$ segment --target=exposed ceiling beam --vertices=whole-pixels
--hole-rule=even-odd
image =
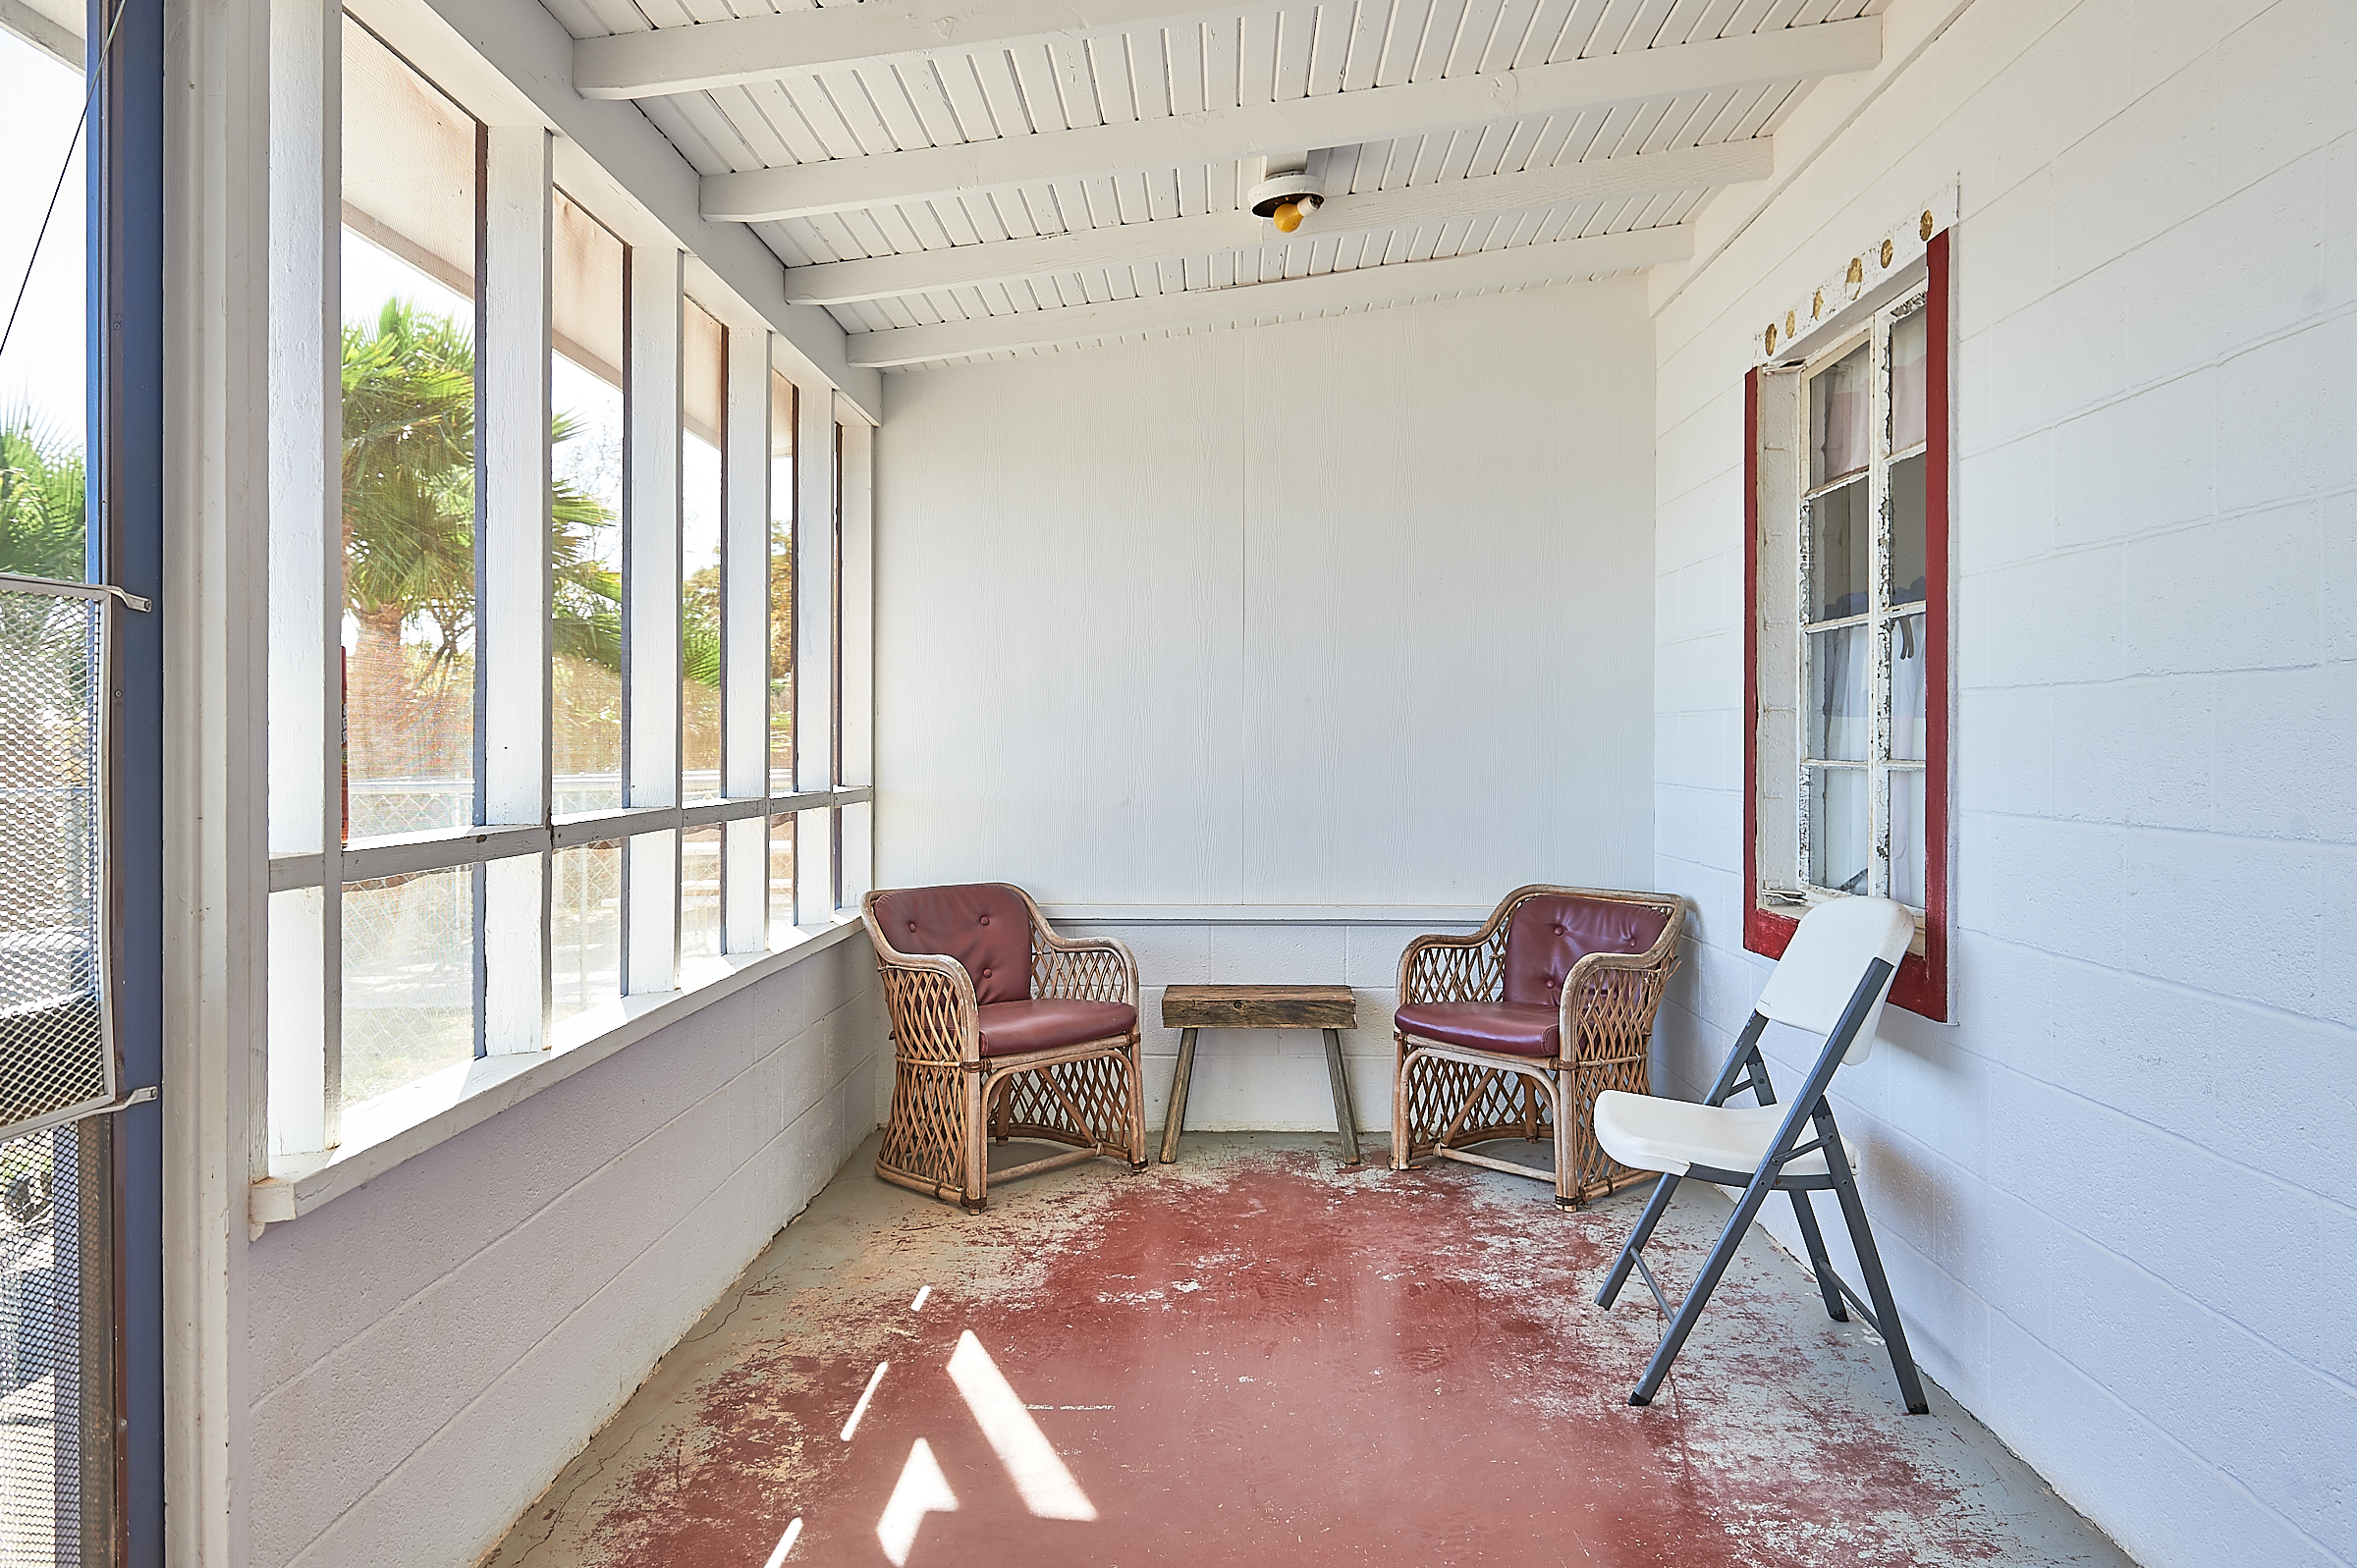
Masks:
[[[1043,348],[1143,332],[1228,325],[1264,317],[1393,302],[1424,296],[1554,281],[1684,259],[1693,252],[1692,227],[1679,225],[1489,251],[1218,290],[1191,291],[1095,304],[849,335],[846,350],[854,364],[884,368],[1021,349]]]
[[[1215,164],[1282,148],[1341,146],[1471,125],[1818,77],[1869,68],[1880,58],[1880,19],[1862,19],[1557,63],[1534,68],[1343,92],[1262,105],[707,177],[701,185],[703,214],[715,220],[759,221],[924,200],[1061,178]]]
[[[1186,0],[866,0],[860,3],[711,22],[578,40],[574,46],[574,85],[584,97],[624,99],[674,94],[852,67],[869,61],[938,51],[964,53],[986,48],[1009,48],[1057,36],[1118,31],[1146,25],[1183,25],[1278,10],[1286,0],[1245,0],[1216,9],[1176,14]]]
[[[49,14],[65,8],[53,4],[47,7],[37,6],[25,0],[0,0],[0,28],[13,33],[79,74],[85,69],[84,41],[80,31]]]
[[[1772,144],[1762,139],[1608,159],[1331,198],[1291,237],[1282,237],[1249,213],[1230,212],[1122,225],[1061,235],[965,245],[946,249],[808,265],[788,270],[787,297],[797,303],[833,304],[1005,283],[1051,274],[1153,264],[1210,251],[1284,245],[1492,214],[1767,179],[1774,169]]]

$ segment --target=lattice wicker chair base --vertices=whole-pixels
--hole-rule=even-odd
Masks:
[[[1022,890],[1002,883],[870,892],[861,913],[875,948],[895,1044],[896,1083],[876,1170],[887,1181],[980,1210],[993,1183],[1112,1155],[1142,1171],[1146,1159],[1135,959],[1118,941],[1061,938]],[[1067,1145],[1069,1151],[992,1171],[987,1155],[994,1137]]]
[[[893,1104],[876,1167],[882,1179],[979,1211],[985,1206],[990,1185],[1108,1156],[1126,1162],[1134,1171],[1147,1165],[1138,1037],[1133,1031],[1125,1040],[1093,1043],[1078,1056],[1069,1050],[988,1061],[979,1072],[955,1064],[897,1056]],[[1067,1144],[1072,1151],[995,1170],[988,1168],[988,1146],[1009,1139]]]
[[[1615,1162],[1598,1143],[1592,1118],[1596,1096],[1609,1090],[1649,1093],[1647,1058],[1654,1019],[1674,967],[1683,922],[1683,900],[1669,894],[1532,886],[1510,892],[1480,931],[1466,938],[1434,936],[1415,939],[1401,957],[1396,1038],[1393,1168],[1435,1156],[1553,1181],[1559,1206],[1578,1207],[1650,1176]],[[1479,1151],[1477,1146],[1514,1137],[1537,1143],[1543,1136],[1554,1144],[1553,1171]]]
[[[1607,1088],[1648,1094],[1647,1062],[1644,1054],[1567,1064],[1470,1052],[1397,1034],[1397,1108],[1404,1148],[1395,1169],[1436,1155],[1519,1174],[1554,1178],[1558,1205],[1579,1208],[1654,1175],[1615,1162],[1596,1140],[1592,1116],[1596,1096]],[[1513,1138],[1554,1144],[1553,1171],[1479,1151],[1475,1146]],[[1572,1108],[1568,1119],[1559,1113],[1565,1102]]]

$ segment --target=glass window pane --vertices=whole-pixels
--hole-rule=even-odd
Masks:
[[[618,808],[622,805],[621,745],[623,715],[621,609],[625,355],[624,305],[628,253],[621,242],[561,190],[554,194],[551,299],[553,670],[552,676],[552,808],[560,815]]]
[[[1928,355],[1928,310],[1921,309],[1893,325],[1891,332],[1890,443],[1891,451],[1902,451],[1925,441],[1927,428]]]
[[[1891,757],[1900,760],[1922,760],[1927,756],[1926,682],[1926,622],[1923,613],[1895,618],[1891,623],[1891,684],[1892,711]]]
[[[685,832],[681,839],[681,958],[718,957],[724,952],[722,829],[717,825]]]
[[[342,298],[342,467],[345,578],[344,653],[348,839],[458,826],[473,821],[474,417],[476,122],[349,18],[344,25]]]
[[[1866,480],[1862,478],[1807,502],[1805,509],[1809,594],[1803,617],[1816,622],[1865,614],[1868,609],[1873,538]]]
[[[1920,454],[1890,465],[1889,491],[1891,521],[1887,595],[1891,604],[1906,604],[1925,600],[1927,578],[1925,480],[1927,456]]]
[[[475,1046],[473,867],[460,868],[344,885],[342,917],[342,1100],[349,1108],[473,1058]]]
[[[1861,344],[1857,349],[1810,379],[1811,451],[1810,489],[1867,467],[1870,449],[1869,345]]]
[[[769,716],[771,793],[788,793],[794,789],[794,548],[796,478],[795,445],[796,390],[784,376],[772,374],[770,412],[771,468],[770,487],[771,519],[769,580]]]
[[[1926,775],[1919,769],[1893,770],[1889,774],[1891,897],[1920,909],[1924,902],[1924,841]]]
[[[782,814],[769,818],[769,907],[770,943],[773,947],[780,946],[796,925],[794,898],[795,861],[796,818],[792,814]]]
[[[554,857],[555,877],[551,902],[552,987],[552,1022],[565,1019],[620,998],[622,853],[620,840],[605,840],[558,851]]]
[[[1872,630],[1863,623],[1807,635],[1808,683],[1807,756],[1814,759],[1867,761],[1871,732],[1869,658]]]
[[[85,278],[85,145],[74,136],[86,89],[82,76],[10,32],[0,30],[0,139],[22,175],[14,189],[20,203],[46,202],[62,163],[66,170],[54,213],[34,254],[39,209],[17,204],[0,232],[0,277],[25,286],[0,368],[0,571],[70,580],[84,578]]]
[[[1815,887],[1840,892],[1857,893],[1867,892],[1869,775],[1864,768],[1811,767],[1806,770],[1808,881]]]
[[[718,798],[721,793],[721,550],[723,515],[723,447],[727,335],[720,323],[689,299],[684,307],[681,457],[682,460],[682,681],[683,801]]]

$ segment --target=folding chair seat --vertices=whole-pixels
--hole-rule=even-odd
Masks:
[[[1844,1323],[1852,1306],[1884,1339],[1908,1411],[1921,1415],[1929,1409],[1856,1185],[1857,1149],[1840,1134],[1826,1092],[1836,1069],[1868,1056],[1895,970],[1914,934],[1913,917],[1904,906],[1882,898],[1851,897],[1817,906],[1803,918],[1705,1103],[1698,1105],[1608,1090],[1598,1097],[1593,1119],[1598,1140],[1619,1163],[1660,1173],[1654,1191],[1596,1300],[1609,1310],[1633,1267],[1672,1322],[1628,1402],[1649,1405],[1764,1204],[1779,1189],[1790,1199],[1829,1316]],[[1741,1198],[1683,1302],[1673,1312],[1641,1255],[1681,1178],[1690,1177],[1742,1188]],[[1790,1106],[1778,1106],[1759,1041],[1771,1020],[1823,1039],[1815,1064]],[[1830,1189],[1836,1197],[1872,1301],[1862,1300],[1835,1271],[1817,1224],[1810,1193]],[[1748,1090],[1756,1107],[1727,1107],[1728,1097]]]

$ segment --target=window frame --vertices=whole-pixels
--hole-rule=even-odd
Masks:
[[[865,420],[799,377],[773,326],[704,272],[641,212],[603,211],[559,174],[556,139],[445,82],[370,15],[338,8],[313,47],[337,104],[346,16],[478,125],[475,306],[477,595],[511,585],[506,630],[478,633],[472,823],[348,842],[333,808],[312,799],[273,828],[267,884],[273,902],[268,1137],[252,1174],[268,1188],[308,1176],[440,1114],[563,1054],[586,1063],[844,934],[843,898],[795,885],[788,905],[771,886],[769,837],[820,812],[838,844],[843,811],[871,802],[871,788],[844,784],[845,760],[781,781],[769,769],[769,620],[817,597],[831,605],[824,661],[841,684],[842,565],[828,549],[802,550],[808,478],[841,495],[838,474],[809,475],[807,430],[794,432],[795,502],[786,607],[770,589],[772,376],[786,378],[791,409],[816,406],[830,422]],[[551,589],[547,564],[553,205],[559,191],[625,246],[623,317],[624,794],[619,807],[558,815],[553,797]],[[438,873],[471,873],[473,1052],[469,1062],[425,1073],[346,1113],[342,1101],[341,901],[352,885]],[[686,803],[680,732],[686,571],[681,549],[682,331],[689,307],[709,314],[721,330],[720,794]],[[275,782],[335,800],[343,696],[337,673],[344,563],[336,532],[340,400],[330,379],[317,432],[327,460],[273,485],[276,530],[325,530],[272,587],[323,605],[324,615],[275,625],[301,669],[272,683],[274,696],[310,711],[303,726],[271,725]],[[622,975],[612,996],[559,1023],[552,1016],[552,899],[558,853],[613,841],[640,860],[639,896],[623,892]],[[321,301],[282,301],[324,372],[334,368],[340,324],[340,119],[310,122],[325,178],[273,194],[275,214],[308,226]],[[712,828],[722,833],[721,955],[681,961],[684,837]],[[538,735],[506,749],[506,788],[494,787],[483,757],[495,725],[515,718]],[[671,582],[631,614],[630,583],[667,556]],[[280,940],[278,894],[308,891],[290,944]],[[826,892],[867,883],[868,866],[848,867],[831,854]],[[833,690],[803,691],[804,648],[796,641],[793,705],[836,701]],[[729,898],[731,871],[758,868],[761,898]],[[537,613],[518,615],[512,589],[537,579]],[[633,772],[633,729],[660,774]],[[746,615],[739,572],[750,572],[758,626]],[[840,732],[839,711],[812,716]],[[647,460],[665,443],[673,461]]]
[[[1907,1010],[1940,1022],[1951,1019],[1952,717],[1953,324],[1949,231],[1944,227],[1927,238],[1924,310],[1927,326],[1925,489],[1925,720],[1924,901],[1915,948],[1902,958],[1890,1000]],[[1790,904],[1769,898],[1761,881],[1764,802],[1786,802],[1795,816],[1804,808],[1796,775],[1782,792],[1763,788],[1763,730],[1779,698],[1791,702],[1792,694],[1763,691],[1762,644],[1762,572],[1797,567],[1796,555],[1779,550],[1772,562],[1764,545],[1769,478],[1761,403],[1762,365],[1746,373],[1743,386],[1744,604],[1743,678],[1745,695],[1743,827],[1744,947],[1768,957],[1781,957],[1799,921]],[[1864,313],[1827,343],[1849,348],[1861,327],[1871,331],[1872,313]],[[1793,404],[1803,429],[1794,444],[1804,450],[1808,404],[1805,380]],[[1835,351],[1787,357],[1794,367],[1833,361]],[[1796,763],[1804,752],[1795,709],[1792,753]],[[1805,901],[1812,904],[1844,895],[1809,889]],[[1879,741],[1869,747],[1868,776],[1877,778]],[[1805,657],[1799,661],[1803,688],[1807,678]],[[1885,681],[1873,682],[1879,705]],[[1806,637],[1797,622],[1788,634]]]

